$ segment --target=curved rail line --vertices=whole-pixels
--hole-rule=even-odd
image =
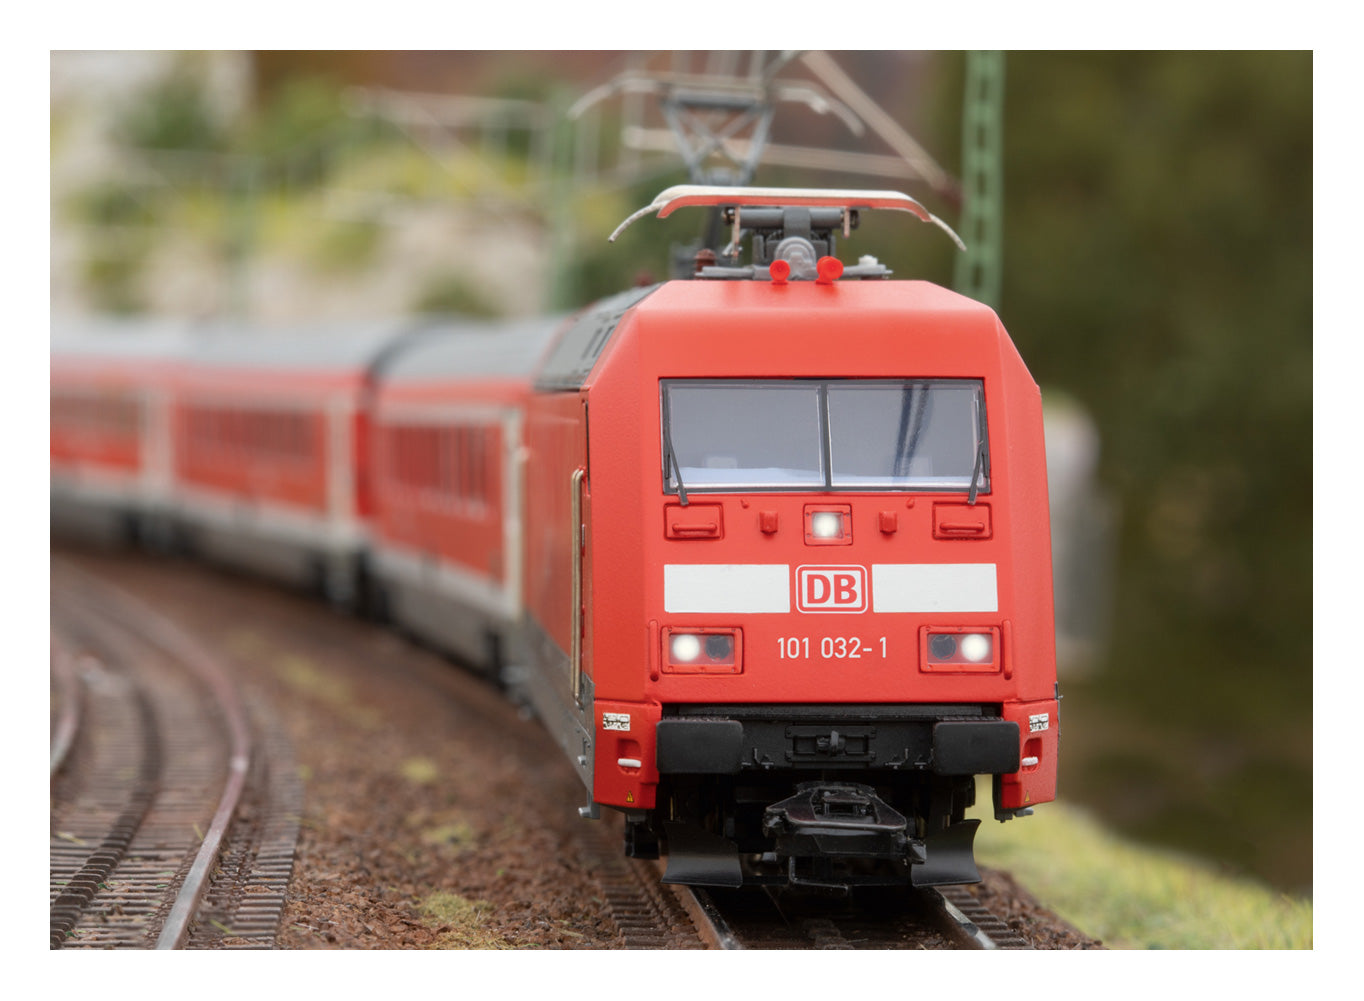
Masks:
[[[52,877],[61,887],[50,903],[50,948],[62,948],[98,893],[107,889],[110,876],[123,861],[155,798],[162,767],[161,744],[156,731],[154,713],[144,691],[131,685],[107,685],[111,689],[106,696],[131,732],[125,740],[114,741],[102,763],[110,774],[117,774],[121,779],[116,790],[97,790],[99,795],[83,802],[91,825],[100,828],[99,841],[91,851],[88,840],[66,831],[53,832],[63,843],[53,845]],[[69,872],[63,884],[57,877]]]
[[[292,875],[304,794],[291,744],[267,706],[253,705],[253,719],[259,732],[245,796],[197,913],[198,917],[185,949],[274,949]]]
[[[251,738],[245,709],[230,679],[210,654],[185,634],[137,600],[66,565],[54,564],[54,585],[61,581],[64,597],[86,632],[98,632],[104,641],[127,652],[135,641],[157,650],[189,672],[214,701],[227,732],[229,745],[227,776],[212,819],[161,927],[155,948],[174,949],[184,945],[243,790],[251,761]],[[94,853],[52,905],[52,946],[58,948],[123,857],[152,805],[160,763],[154,718],[145,693],[137,692],[144,748],[139,783],[102,848]]]
[[[58,715],[53,728],[50,757],[50,779],[54,780],[65,764],[76,738],[80,726],[83,696],[81,679],[75,668],[70,651],[57,635],[51,634],[50,639],[50,669],[56,685],[55,700],[57,704]]]

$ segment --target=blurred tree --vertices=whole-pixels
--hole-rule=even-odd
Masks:
[[[651,215],[629,227],[615,242],[608,242],[607,235],[634,210],[651,203],[656,194],[673,184],[686,182],[686,172],[679,170],[671,174],[639,181],[609,194],[576,199],[571,226],[573,235],[562,266],[565,284],[563,306],[575,308],[632,286],[664,281],[670,279],[670,258],[674,247],[682,247],[700,239],[706,218],[701,210],[682,211],[662,221]]]
[[[1102,431],[1102,478],[1116,489],[1122,514],[1116,603],[1109,669],[1094,680],[1101,693],[1155,737],[1165,729],[1180,729],[1179,747],[1219,742],[1242,746],[1232,772],[1282,775],[1284,760],[1300,771],[1273,784],[1243,780],[1245,800],[1221,805],[1250,825],[1257,809],[1310,815],[1312,444],[1312,59],[1310,53],[1075,53],[1010,53],[1005,108],[1006,243],[1001,314],[1039,383],[1068,390],[1094,415]],[[1200,765],[1189,760],[1183,775],[1197,775]],[[1229,796],[1230,781],[1211,791]]]
[[[1310,646],[1302,626],[1310,620],[1311,346],[1311,57],[1296,53],[1021,54],[1011,58],[1006,128],[1008,241],[1004,300],[1006,320],[1039,381],[1063,384],[1095,414],[1104,433],[1104,475],[1120,489],[1125,518],[1123,586],[1115,658],[1147,678],[1156,661],[1187,665],[1191,656],[1237,685],[1251,672],[1281,685],[1287,670],[1310,692]]]
[[[233,150],[258,159],[269,177],[290,187],[307,187],[321,183],[357,148],[393,135],[393,129],[376,119],[351,115],[346,108],[344,95],[331,78],[324,76],[298,76],[282,81],[246,120],[240,133],[235,138]]]
[[[190,54],[180,56],[170,72],[156,83],[144,99],[131,103],[114,124],[114,136],[123,144],[140,150],[165,150],[212,153],[222,151],[227,143],[227,123],[219,121],[208,98],[203,74],[196,66]]]

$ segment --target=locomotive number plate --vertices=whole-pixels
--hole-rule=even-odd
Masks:
[[[631,716],[627,713],[615,713],[605,712],[603,716],[602,726],[604,730],[630,731],[631,727]]]
[[[871,639],[854,636],[828,636],[816,638],[805,636],[779,637],[779,660],[809,659],[812,654],[826,660],[883,659],[887,656],[887,640],[884,636]]]

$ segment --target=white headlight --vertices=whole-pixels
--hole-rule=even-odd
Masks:
[[[817,512],[811,516],[811,532],[814,537],[822,539],[830,539],[840,537],[842,529],[842,516],[835,512]]]
[[[964,660],[978,663],[987,660],[991,654],[991,639],[989,635],[981,634],[968,634],[960,638],[959,651]]]
[[[671,637],[670,648],[670,653],[674,662],[686,663],[695,660],[701,652],[701,642],[699,637],[693,634],[676,634]]]

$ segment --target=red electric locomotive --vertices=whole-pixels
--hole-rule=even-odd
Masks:
[[[978,880],[973,858],[975,775],[994,775],[994,813],[1004,820],[1054,798],[1058,723],[1043,422],[1039,391],[993,310],[926,282],[894,281],[870,258],[845,271],[831,253],[866,206],[922,210],[902,194],[683,187],[665,192],[646,212],[699,203],[723,209],[725,223],[752,237],[753,264],[699,264],[696,278],[626,292],[586,310],[566,329],[541,367],[526,412],[526,690],[588,784],[590,816],[606,805],[625,814],[628,854],[668,857],[667,881],[692,884],[927,885]]]

